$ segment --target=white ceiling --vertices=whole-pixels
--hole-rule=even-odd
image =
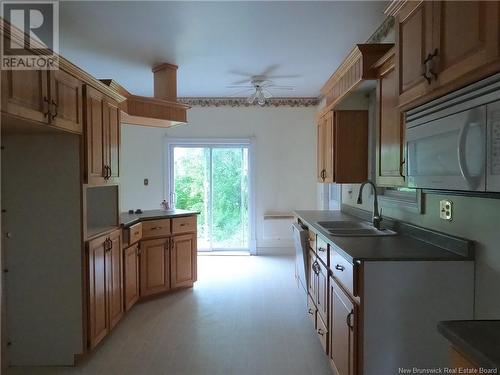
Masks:
[[[248,1],[191,2],[149,1],[65,1],[60,3],[60,52],[64,56],[98,78],[112,78],[134,93],[140,95],[152,95],[152,79],[151,66],[162,61],[178,64],[178,96],[231,96],[238,90],[225,87],[246,78],[240,74],[256,75],[269,72],[273,75],[289,77],[273,79],[278,85],[296,85],[295,91],[273,91],[274,96],[317,96],[321,87],[355,43],[364,43],[384,19],[385,1],[311,1],[307,2],[285,1],[270,2]]]

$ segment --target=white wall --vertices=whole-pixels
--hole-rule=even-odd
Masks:
[[[122,125],[121,211],[133,208],[152,209],[160,208],[160,203],[165,197],[165,180],[166,166],[165,137],[175,138],[252,138],[254,145],[254,171],[256,231],[258,253],[291,251],[291,239],[284,241],[263,240],[263,215],[270,211],[286,212],[295,209],[310,209],[316,207],[316,181],[315,176],[316,154],[316,130],[314,116],[316,112],[316,107],[299,108],[283,107],[274,108],[246,107],[241,108],[221,107],[196,107],[189,110],[188,115],[189,124],[168,130],[128,125]],[[149,178],[149,185],[144,187],[143,178]]]

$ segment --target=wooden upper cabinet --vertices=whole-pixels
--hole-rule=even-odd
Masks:
[[[432,51],[432,2],[422,1],[424,2],[408,1],[401,9],[396,18],[396,72],[398,79],[398,93],[400,105],[411,101],[425,94],[430,90],[429,83],[424,76],[424,62],[429,53]]]
[[[498,1],[413,1],[403,2],[393,1],[385,13],[396,16],[396,72],[398,83],[399,106],[406,109],[447,93],[500,71],[500,5]]]
[[[137,243],[129,247],[124,250],[124,302],[125,310],[128,311],[137,301],[139,297],[139,245]]]
[[[87,244],[88,260],[88,272],[88,337],[89,347],[93,348],[109,333],[109,327],[107,319],[108,314],[107,297],[107,282],[105,269],[106,265],[107,242],[104,236],[91,241]]]
[[[49,95],[48,72],[39,70],[2,70],[1,75],[2,80],[1,85],[1,110],[6,113],[30,120],[47,123],[49,122]]]
[[[196,260],[197,252],[197,244],[196,233],[191,233],[193,234],[181,235],[172,237],[171,250],[171,287],[173,288],[191,286],[193,285],[197,278],[197,264]]]
[[[108,98],[103,102],[105,142],[104,145],[105,156],[104,160],[109,169],[109,179],[115,179],[119,177],[120,140],[120,116],[121,110],[116,102]]]
[[[318,159],[318,181],[328,183],[336,182],[339,183],[352,183],[361,182],[367,179],[368,157],[368,111],[329,111],[322,117],[318,123],[317,141]]]
[[[119,229],[109,235],[109,248],[106,254],[106,263],[107,291],[109,318],[109,329],[112,329],[116,325],[123,315],[124,310],[123,297],[123,272],[121,244],[121,230]]]
[[[329,296],[330,298],[330,316],[329,327],[330,341],[329,345],[330,351],[330,358],[336,370],[336,373],[340,375],[353,375],[357,374],[357,367],[358,363],[357,358],[358,333],[357,312],[357,305],[352,302],[349,298],[337,284],[333,278],[330,278]]]
[[[53,126],[77,133],[81,133],[83,128],[83,98],[82,92],[83,82],[62,70],[50,71],[50,103],[51,109],[50,120]]]
[[[167,291],[170,289],[170,238],[162,238],[158,239],[150,240],[140,242],[140,295],[143,297]]]
[[[88,184],[95,185],[103,185],[109,183],[116,183],[118,179],[119,175],[120,141],[120,110],[117,103],[92,87],[86,85],[84,91],[85,125],[85,180]]]
[[[378,107],[377,116],[377,131],[376,137],[377,141],[376,154],[376,175],[377,185],[384,186],[401,186],[405,185],[404,171],[404,131],[402,118],[398,107],[397,80],[394,63],[393,54],[390,54],[386,60],[381,64],[379,71],[379,77],[377,89],[377,103]]]
[[[433,33],[434,46],[437,51],[436,62],[436,72],[439,86],[447,84],[498,59],[499,55],[499,22],[500,18],[498,1],[438,1],[433,3],[433,18],[434,22]]]

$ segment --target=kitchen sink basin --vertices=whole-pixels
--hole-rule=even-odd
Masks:
[[[390,236],[398,234],[392,230],[386,229],[378,229],[367,223],[351,221],[330,221],[328,222],[318,222],[318,226],[319,225],[328,232],[332,236],[348,237],[377,236]]]
[[[361,222],[351,221],[321,221],[317,223],[319,225],[323,228],[327,230],[334,229],[353,229],[360,228],[358,229],[366,228],[367,225]]]

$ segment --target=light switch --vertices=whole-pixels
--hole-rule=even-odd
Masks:
[[[440,203],[440,217],[441,219],[451,221],[452,219],[452,202],[449,200],[441,200]]]

